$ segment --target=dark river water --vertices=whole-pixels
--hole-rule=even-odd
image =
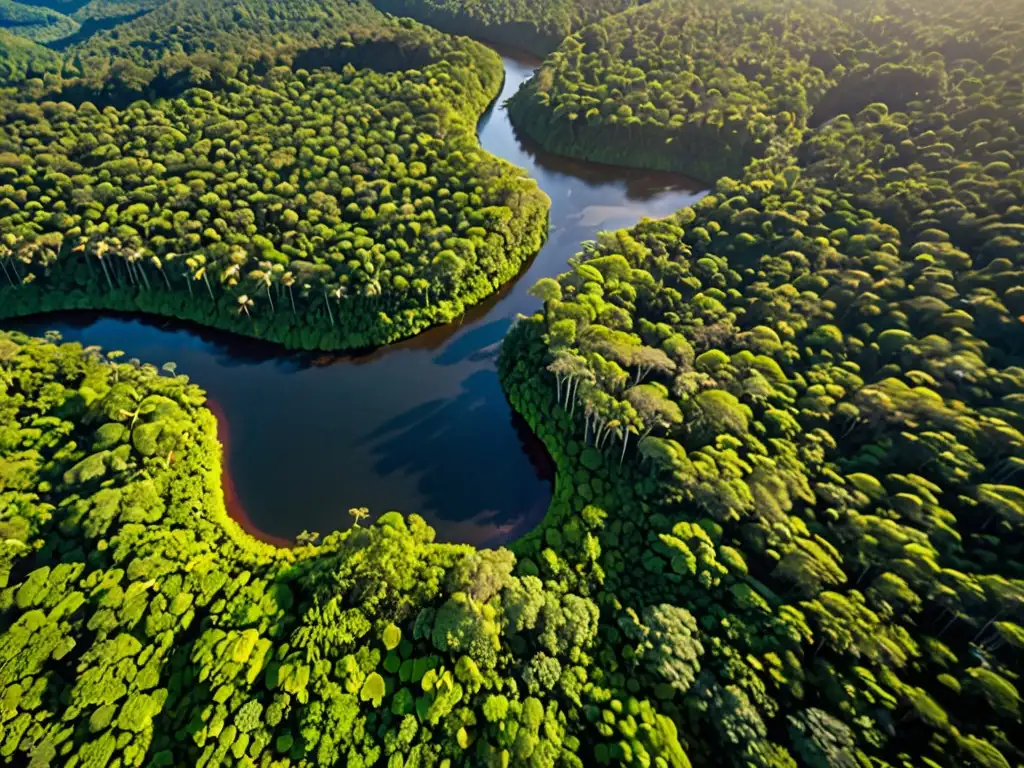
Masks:
[[[584,239],[593,239],[600,230],[629,226],[644,216],[663,217],[703,195],[700,185],[675,175],[632,171],[549,156],[517,138],[501,104],[530,76],[537,61],[503,54],[507,78],[498,104],[480,120],[479,137],[483,148],[525,169],[552,199],[550,239],[518,280],[466,314],[461,323],[432,329],[410,340],[361,355],[317,355],[288,353],[275,346],[161,320],[79,314],[45,316],[1,323],[33,334],[56,329],[67,339],[124,350],[128,356],[159,365],[169,360],[208,392],[226,446],[225,489],[230,512],[250,530],[269,540],[288,541],[304,530],[327,532],[349,526],[349,507],[369,506],[372,517],[393,509],[422,515],[436,528],[439,540],[494,546],[516,538],[542,520],[551,496],[553,467],[543,448],[512,412],[494,370],[498,346],[516,313],[532,313],[539,303],[526,292],[538,278],[559,274]]]

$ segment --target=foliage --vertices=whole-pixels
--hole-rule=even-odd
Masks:
[[[1010,2],[968,8],[946,1],[921,13],[914,3],[892,2],[880,14],[878,4],[833,2],[829,0],[737,0],[724,4],[698,0],[662,0],[608,17],[568,37],[510,102],[510,113],[518,127],[550,151],[638,167],[680,171],[711,183],[723,175],[739,175],[750,158],[763,156],[773,137],[792,135],[844,113],[854,114],[871,103],[885,101],[893,112],[912,102],[949,91],[951,70],[967,60],[984,67],[991,56],[999,57],[994,73],[1013,62],[1022,26],[1019,7]],[[962,76],[977,81],[977,72],[964,72]]]
[[[76,32],[80,25],[73,19],[49,8],[15,2],[15,0],[0,0],[0,28],[29,40],[40,43],[46,43],[66,37]]]
[[[399,16],[408,16],[447,32],[500,42],[542,56],[557,48],[564,38],[591,23],[639,4],[647,0],[483,0],[471,3],[460,0],[372,0],[377,8]]]
[[[40,45],[14,34],[10,30],[0,28],[0,82],[15,82],[30,78],[38,78],[48,72],[60,72],[61,60],[59,55]]]
[[[368,765],[380,760],[420,765],[501,763],[511,754],[518,764],[550,765],[571,759],[580,744],[576,737],[598,613],[592,601],[511,573],[515,560],[508,551],[478,553],[470,546],[433,544],[434,533],[419,516],[383,515],[374,526],[328,535],[321,545],[279,549],[251,540],[225,514],[220,487],[220,450],[203,393],[185,377],[74,345],[0,332],[0,529],[0,750],[6,762],[193,765],[268,764]],[[623,714],[647,754],[682,754],[676,731],[646,708]],[[159,451],[140,450],[137,435],[160,427]]]
[[[558,109],[541,101],[608,85],[607,100],[651,99],[653,119],[593,132],[594,146],[658,147],[675,165],[704,160],[709,175],[730,169],[706,199],[667,218],[604,234],[533,290],[544,308],[514,325],[503,343],[498,372],[511,403],[546,445],[558,468],[555,497],[544,522],[506,552],[437,543],[423,519],[388,512],[375,523],[282,551],[250,540],[224,515],[213,417],[188,379],[70,345],[0,333],[0,755],[13,764],[631,765],[830,766],[1008,766],[1022,761],[1019,669],[1024,668],[1024,446],[1021,271],[1024,152],[1020,5],[989,3],[780,4],[743,0],[718,8],[659,0],[571,36],[513,108]],[[353,4],[325,17],[303,5],[286,6],[272,34],[265,5],[251,6],[263,22],[234,31],[235,10],[178,0],[67,56],[60,77],[25,85],[3,115],[4,307],[47,308],[60,300],[38,286],[74,279],[93,306],[156,295],[217,307],[221,323],[271,337],[300,304],[315,326],[308,344],[339,343],[368,313],[337,314],[326,290],[381,274],[399,235],[376,198],[325,233],[323,202],[286,203],[318,185],[317,162],[275,163],[324,109],[357,118],[330,122],[323,144],[349,139],[350,160],[317,151],[354,196],[412,185],[413,149],[437,152],[415,182],[438,230],[406,263],[442,271],[428,290],[456,289],[463,240],[489,186],[471,142],[472,123],[497,87],[492,55]],[[30,97],[32,91],[113,97],[127,86],[150,100],[98,108]],[[401,71],[354,71],[385,52],[427,52]],[[678,157],[646,140],[673,122],[688,139]],[[171,285],[170,251],[139,252],[200,238]],[[299,262],[328,279],[291,299]],[[312,50],[330,51],[341,71],[302,69]],[[398,164],[355,145],[402,148]],[[217,63],[203,56],[200,35],[224,50]],[[167,198],[144,174],[176,178]],[[233,286],[232,254],[249,269]]]
[[[810,100],[795,131],[775,132],[736,178],[721,178],[708,198],[667,218],[604,234],[573,258],[566,273],[537,287],[544,311],[520,321],[505,340],[500,371],[512,402],[547,444],[559,467],[556,499],[543,525],[514,546],[542,579],[600,586],[599,660],[604,674],[678,725],[695,763],[719,765],[1010,765],[1020,760],[1019,635],[1024,599],[1024,435],[1016,404],[1022,379],[1020,199],[1024,196],[1019,8],[941,4],[925,17],[900,6],[870,24],[857,8],[836,12],[848,25],[839,37],[816,33],[802,6],[786,16],[807,42],[821,40],[814,62],[840,41],[892,39],[891,60],[929,69],[935,85],[907,97],[898,87],[886,92],[892,104],[877,103],[870,83],[848,90],[842,102],[825,90]],[[570,64],[565,57],[597,32],[592,27],[562,46],[530,87],[596,86],[583,61],[613,62],[622,36],[595,43]],[[652,612],[669,628],[666,609],[696,618],[697,633],[680,633],[650,657]],[[648,32],[668,39],[676,27],[654,23],[654,4],[604,21],[604,29],[624,29],[650,14]],[[656,61],[640,68],[647,81],[684,71]],[[633,148],[651,145],[604,134],[600,145]],[[628,49],[637,61],[657,46],[636,44]],[[839,47],[835,56],[868,58],[866,52]],[[751,6],[730,4],[723,15],[748,13]],[[564,81],[544,78],[552,67],[564,70]],[[733,51],[718,38],[707,50]],[[852,117],[832,112],[852,104]]]
[[[499,57],[478,44],[451,39],[407,21],[393,22],[367,6],[354,4],[334,49],[291,54],[340,71],[275,68],[263,74],[218,54],[218,74],[208,71],[205,79],[229,78],[217,92],[191,87],[179,96],[100,110],[91,102],[9,100],[0,105],[0,258],[4,315],[83,307],[139,310],[194,320],[303,348],[359,348],[386,343],[454,318],[514,276],[544,240],[548,199],[512,166],[480,151],[473,134],[476,120],[500,85]],[[178,75],[196,81],[199,53],[188,64],[144,48],[165,86]],[[118,28],[120,42],[151,28],[162,9]],[[106,65],[84,50],[69,55],[92,73],[103,72]],[[222,32],[243,51],[249,26]],[[151,76],[135,70],[139,88],[152,88]],[[279,53],[300,42],[283,32]],[[378,61],[395,71],[356,70]],[[124,89],[116,78],[103,87]],[[178,27],[180,45],[190,32]]]

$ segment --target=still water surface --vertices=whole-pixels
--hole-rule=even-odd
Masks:
[[[532,73],[536,60],[503,53],[507,79],[497,105],[480,119],[479,136],[483,148],[523,168],[552,199],[550,236],[545,246],[521,276],[489,300],[467,312],[461,323],[433,329],[407,341],[361,355],[316,355],[284,352],[278,347],[166,321],[81,313],[6,321],[3,325],[38,334],[55,328],[67,339],[124,350],[128,356],[159,365],[169,359],[207,391],[226,443],[225,488],[230,512],[251,530],[272,541],[289,540],[305,529],[326,532],[349,526],[348,508],[367,505],[373,516],[391,509],[420,513],[437,531],[439,540],[494,546],[514,539],[540,522],[551,497],[552,468],[543,448],[511,410],[498,381],[494,363],[500,342],[516,313],[531,313],[539,303],[526,292],[538,278],[557,275],[583,240],[593,239],[600,230],[630,226],[644,216],[663,217],[703,195],[700,185],[679,176],[627,170],[550,156],[516,137],[502,104]]]

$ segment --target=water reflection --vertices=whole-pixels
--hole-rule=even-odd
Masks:
[[[421,513],[437,530],[439,540],[494,546],[521,535],[542,519],[551,495],[552,468],[540,444],[510,409],[494,371],[497,349],[515,314],[532,312],[538,304],[526,291],[538,278],[559,274],[582,240],[593,239],[599,229],[628,226],[644,216],[662,217],[700,197],[697,185],[675,175],[633,171],[549,156],[516,136],[501,105],[531,73],[534,62],[505,54],[506,80],[500,102],[480,120],[479,135],[484,148],[524,168],[552,198],[551,232],[546,246],[518,279],[456,322],[383,349],[354,354],[284,353],[276,346],[174,322],[85,313],[29,319],[3,324],[36,333],[57,328],[68,339],[124,350],[129,356],[157,364],[170,360],[208,391],[228,436],[226,495],[236,517],[269,540],[291,539],[302,530],[328,531],[349,526],[348,508],[367,505],[375,515],[390,509]]]

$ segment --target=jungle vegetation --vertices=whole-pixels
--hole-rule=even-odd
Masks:
[[[598,644],[600,611],[591,595],[541,580],[536,569],[506,550],[478,551],[469,546],[433,544],[434,532],[417,515],[384,514],[364,528],[365,509],[353,509],[354,528],[287,550],[255,542],[225,515],[220,487],[220,449],[202,391],[174,371],[73,344],[0,332],[0,510],[0,754],[6,762],[76,766],[255,765],[423,766],[449,764],[581,765],[581,727],[589,721],[618,723],[629,732],[635,753],[674,767],[687,765],[674,724],[646,699],[606,687],[591,655]],[[692,617],[667,609],[649,622],[698,649]],[[609,733],[598,750],[614,750],[619,737]],[[594,555],[597,540],[581,531],[582,540]]]
[[[29,78],[38,78],[49,72],[58,73],[61,67],[61,59],[58,54],[43,46],[33,42],[4,28],[0,28],[0,83],[20,82]],[[0,85],[0,93],[4,92],[4,88]]]
[[[353,509],[354,527],[279,550],[245,536],[224,513],[215,425],[200,389],[174,371],[72,343],[0,333],[0,756],[14,764],[108,765],[591,766],[774,768],[1009,768],[1024,765],[1020,687],[1024,658],[1024,148],[1024,40],[1019,3],[899,2],[780,6],[741,0],[689,36],[695,77],[714,55],[738,86],[673,106],[694,141],[707,124],[739,169],[692,208],[587,242],[562,274],[532,288],[543,308],[514,325],[503,344],[498,373],[511,402],[544,441],[558,468],[554,501],[543,523],[506,551],[438,544],[421,517]],[[302,96],[340,80],[369,95],[418,76],[412,72],[308,71],[287,45],[276,70],[250,47],[234,47],[217,91],[195,87],[200,58],[172,47],[116,49],[110,67],[140,66],[139,92],[187,85],[180,93],[124,106],[22,101],[5,121],[18,163],[0,184],[18,228],[3,265],[12,275],[3,301],[54,301],[39,286],[74,262],[94,296],[155,294],[156,264],[80,242],[65,253],[49,222],[82,199],[59,205],[68,144],[54,139],[79,120],[93,120],[148,173],[123,131],[162,111],[161,125],[255,101],[277,115],[304,114]],[[229,280],[210,284],[236,322],[266,335],[292,307],[273,279],[232,308]],[[248,120],[208,149],[207,161],[254,173],[248,131],[272,131]],[[474,93],[469,71],[486,78],[487,55],[467,66],[428,64],[415,71]],[[668,82],[679,72],[645,36],[643,81]],[[600,29],[637,30],[641,7],[571,37],[545,67]],[[65,66],[59,76],[33,86],[104,93]],[[205,272],[162,295],[203,296]],[[118,192],[91,221],[126,242],[106,218]],[[783,96],[786,69],[803,88]],[[714,122],[742,114],[735,134]],[[173,150],[195,163],[194,140]],[[157,237],[129,221],[148,248]],[[615,56],[635,60],[627,36]]]
[[[197,15],[186,27],[176,21],[187,12],[174,3],[115,29],[116,45],[102,46],[103,34],[67,52],[62,75],[27,82],[0,103],[0,313],[10,315],[60,308],[130,309],[183,318],[304,348],[357,348],[387,343],[454,318],[511,278],[539,248],[546,233],[548,198],[514,167],[479,150],[474,123],[500,89],[502,73],[499,57],[478,43],[441,35],[411,21],[388,19],[368,5],[341,0],[336,11],[298,1],[272,4],[275,24],[240,25],[229,6],[196,0]],[[174,30],[163,46],[138,47],[133,41],[148,38],[159,19]],[[215,54],[199,48],[199,38],[231,43]],[[93,96],[76,104],[61,98],[71,93]]]
[[[20,3],[13,0],[0,0],[0,29],[5,29],[26,39],[41,43],[46,43],[71,35],[79,29],[79,24],[71,18],[54,10]]]
[[[463,2],[459,0],[373,0],[375,7],[398,16],[408,16],[447,32],[498,42],[540,56],[550,53],[570,34],[606,17],[643,3],[648,0],[481,0],[477,2]]]
[[[130,20],[162,4],[166,0],[89,0],[83,3],[78,0],[44,2],[40,0],[6,0],[2,7],[7,9],[8,21],[3,20],[4,13],[0,11],[0,28],[6,27],[20,36],[44,43],[58,50],[85,39],[101,28]],[[11,22],[15,18],[32,19],[30,24]]]
[[[598,507],[608,513],[594,534],[601,545],[601,636],[611,638],[599,667],[639,679],[630,689],[658,693],[657,683],[680,682],[655,707],[678,724],[693,763],[741,766],[1010,766],[1024,763],[1019,694],[1024,606],[1024,463],[1022,260],[1024,256],[1024,87],[1020,9],[1004,3],[979,9],[948,3],[909,24],[939,87],[830,117],[815,128],[778,132],[738,178],[721,178],[710,196],[669,218],[602,235],[570,261],[570,271],[534,286],[544,312],[521,323],[506,339],[504,378],[513,403],[566,461],[548,522],[515,546],[549,579],[566,566],[567,534]],[[666,603],[697,618],[701,653],[666,668],[658,641],[637,659],[626,615],[644,617]],[[885,25],[887,39],[910,33],[898,15]],[[873,96],[875,69],[851,69]]]
[[[749,159],[763,155],[774,136],[824,122],[840,114],[854,114],[868,104],[883,99],[893,111],[904,109],[908,102],[948,92],[948,74],[960,60],[984,67],[993,58],[1019,63],[1020,37],[1024,30],[1019,3],[993,1],[971,11],[951,1],[921,6],[912,2],[838,3],[827,1],[740,0],[723,5],[701,0],[662,0],[611,16],[569,37],[511,101],[511,114],[518,127],[550,151],[612,163],[683,172],[711,183],[724,175],[739,175]]]

